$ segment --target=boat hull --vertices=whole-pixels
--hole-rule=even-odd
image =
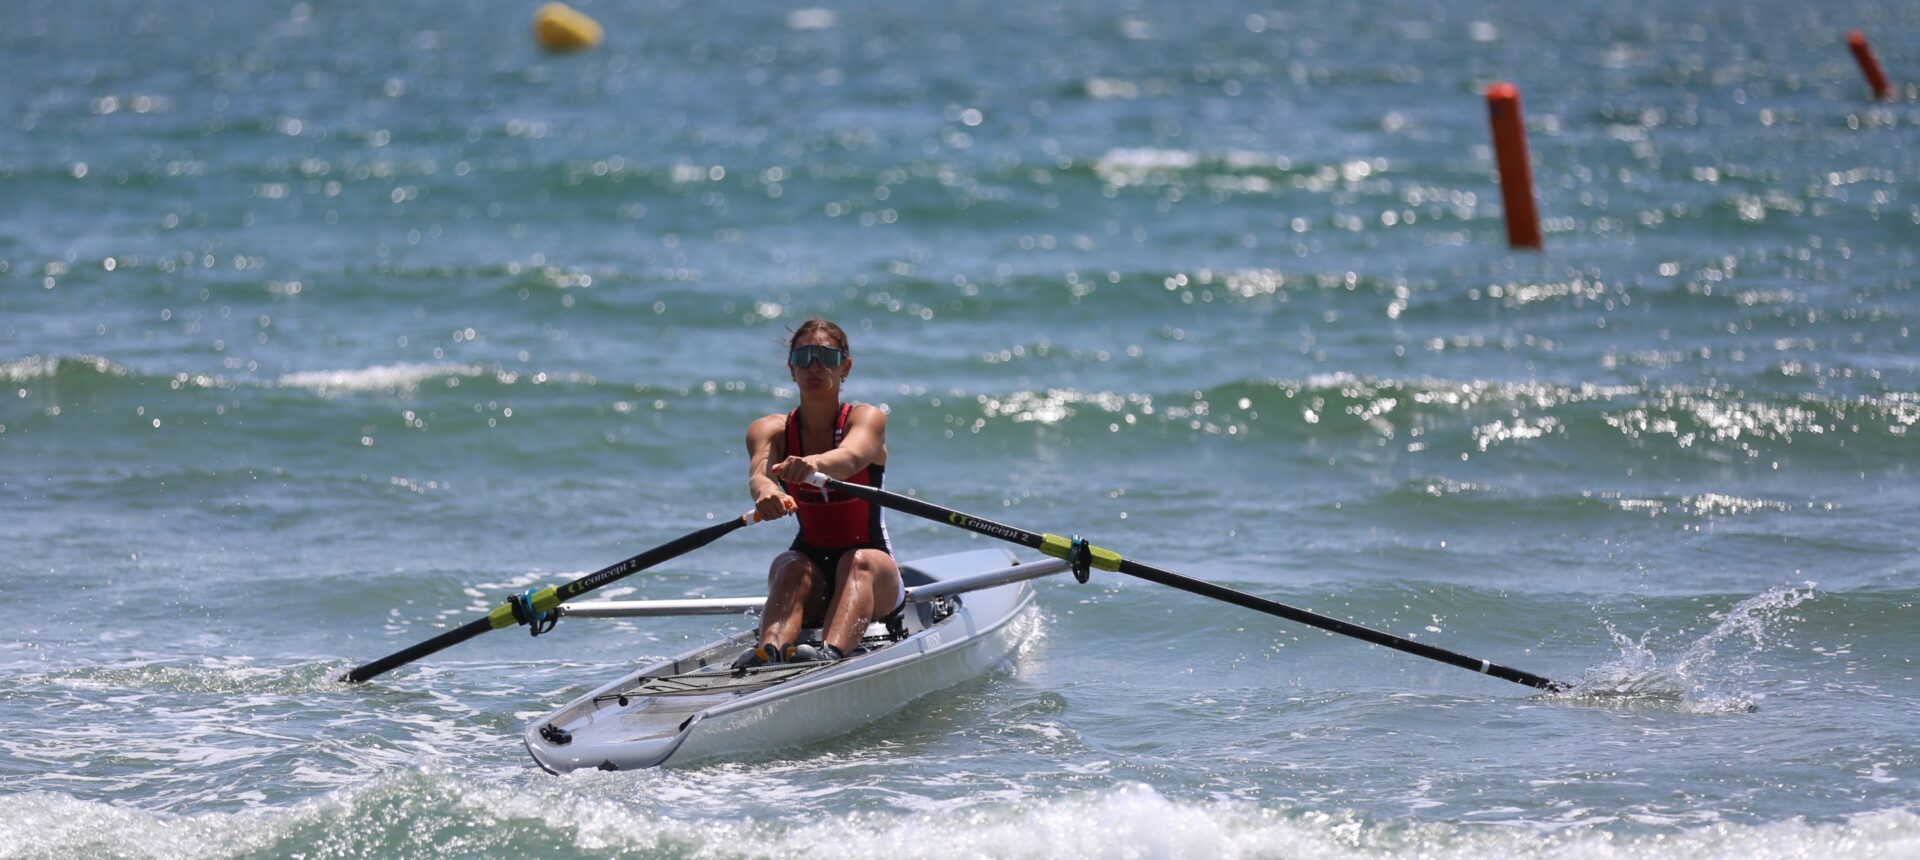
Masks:
[[[950,615],[930,624],[911,624],[907,638],[830,665],[802,664],[741,674],[727,671],[727,664],[755,641],[752,630],[646,667],[591,692],[529,726],[524,735],[528,751],[543,768],[557,773],[586,768],[626,770],[804,745],[843,734],[896,711],[908,703],[972,679],[1010,659],[1036,623],[1031,586],[1016,582],[962,594]],[[904,563],[902,571],[914,580],[937,581],[1016,564],[1012,554],[993,548]]]

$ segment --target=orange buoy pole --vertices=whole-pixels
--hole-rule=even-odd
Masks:
[[[1891,99],[1893,93],[1892,87],[1877,58],[1873,53],[1862,30],[1854,29],[1848,35],[1849,47],[1872,90],[1875,98],[1879,100]]]
[[[1535,203],[1529,158],[1517,87],[1507,82],[1496,82],[1488,87],[1486,94],[1510,247],[1540,249],[1543,245]]]

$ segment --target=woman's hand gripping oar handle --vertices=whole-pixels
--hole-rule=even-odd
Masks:
[[[1065,559],[1075,564],[1076,574],[1088,567],[1122,573],[1361,640],[1535,688],[1556,692],[1572,688],[1570,684],[1461,654],[1126,559],[1112,551],[1092,546],[1080,538],[1034,533],[872,487],[846,483],[816,472],[805,480],[809,484],[846,493],[878,505],[1032,548],[1052,557]]]
[[[743,514],[741,519],[747,524],[755,524],[783,517],[788,513],[794,512],[797,506],[796,502],[790,497],[785,497],[781,499],[783,510],[778,517],[764,517],[757,509]]]
[[[688,534],[563,585],[517,595],[495,608],[486,615],[395,653],[353,669],[340,677],[347,682],[363,682],[393,669],[495,629],[526,623],[539,632],[541,622],[550,628],[551,612],[560,604],[630,575],[698,549],[746,525],[763,521],[757,510]],[[794,508],[789,498],[784,505],[789,512]]]

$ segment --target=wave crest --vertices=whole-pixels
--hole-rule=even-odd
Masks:
[[[0,379],[11,383],[77,377],[128,377],[132,371],[103,357],[94,355],[54,356],[33,355],[11,361],[0,362]]]
[[[281,375],[277,381],[278,387],[306,389],[324,395],[354,392],[382,391],[403,393],[415,391],[424,383],[437,379],[453,380],[480,377],[485,371],[481,366],[469,364],[395,364],[356,369],[297,372]]]

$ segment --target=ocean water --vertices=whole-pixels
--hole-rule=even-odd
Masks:
[[[853,853],[900,857],[1912,857],[1920,854],[1920,359],[1920,7],[1910,3],[1087,3],[581,4],[609,34],[596,52],[551,58],[530,43],[531,3],[21,1],[0,22],[0,456],[0,588],[14,612],[0,634],[0,857],[788,856]],[[539,640],[500,630],[358,687],[334,676],[470,619],[527,586],[559,583],[746,509],[744,425],[795,401],[781,364],[785,333],[811,314],[845,324],[856,355],[850,395],[890,409],[890,487],[1034,531],[1077,533],[1138,560],[1579,685],[1547,694],[1116,576],[1037,583],[1040,632],[998,671],[824,744],[655,771],[548,776],[520,748],[522,726],[630,666],[734,629],[738,620],[567,621]],[[1507,251],[1481,93],[1495,79],[1521,86],[1546,237],[1543,253]],[[791,526],[759,525],[605,591],[634,598],[755,594]],[[942,525],[889,517],[905,558],[990,545]],[[1844,45],[1848,28],[1865,28],[1900,95],[1874,104]]]

